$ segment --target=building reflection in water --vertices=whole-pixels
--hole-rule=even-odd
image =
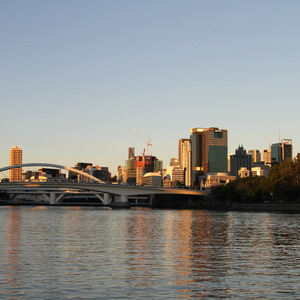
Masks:
[[[267,252],[261,256],[259,249],[263,240],[272,247],[272,230],[268,223],[268,218],[261,219],[255,215],[251,215],[258,220],[247,220],[247,216],[240,215],[238,218],[231,213],[219,213],[204,211],[195,211],[183,210],[181,211],[166,211],[162,214],[158,212],[159,218],[153,218],[153,214],[146,214],[142,210],[135,218],[135,222],[128,224],[128,234],[135,234],[135,242],[131,244],[132,259],[130,263],[133,268],[131,275],[133,280],[137,280],[140,285],[150,285],[154,278],[160,278],[160,271],[164,272],[163,276],[168,277],[168,284],[183,297],[202,297],[212,290],[221,295],[231,296],[239,288],[239,276],[245,276],[258,274],[255,270],[261,257],[270,257]],[[226,278],[231,280],[231,285]],[[252,257],[248,257],[250,252]]]
[[[19,292],[20,280],[21,265],[20,261],[22,257],[21,250],[21,224],[22,222],[21,217],[21,213],[20,208],[16,207],[8,207],[7,216],[6,241],[6,264],[7,268],[5,271],[5,280],[6,286],[5,293],[10,294],[15,294]]]
[[[171,267],[170,274],[174,274],[174,284],[181,296],[188,297],[192,289],[193,291],[193,297],[203,297],[202,289],[198,289],[202,282],[209,280],[208,275],[210,271],[210,259],[211,253],[209,249],[209,246],[211,238],[211,215],[203,211],[179,211],[177,216],[172,212],[169,213],[165,225],[167,232],[165,250],[170,259],[173,263],[169,268]]]
[[[168,285],[188,296],[187,290],[190,290],[200,282],[202,275],[203,281],[207,280],[210,269],[211,252],[209,248],[211,236],[211,217],[209,213],[198,211],[159,211],[149,214],[142,210],[135,215],[134,222],[129,222],[127,227],[128,231],[128,235],[134,234],[134,238],[130,238],[127,246],[130,250],[131,254],[128,263],[130,266],[130,271],[127,275],[129,279],[135,281],[135,286],[154,286],[156,280],[164,277],[164,281],[168,280]]]
[[[146,287],[150,288],[152,284],[153,272],[154,268],[159,269],[158,254],[157,249],[158,245],[155,241],[157,232],[156,229],[162,224],[153,222],[153,219],[149,215],[145,209],[141,210],[137,209],[133,219],[127,219],[125,226],[127,233],[128,239],[125,247],[128,251],[127,256],[127,263],[128,271],[126,275],[125,280],[133,282],[136,288]],[[151,269],[148,265],[152,265]]]
[[[250,299],[253,291],[261,295],[267,292],[270,296],[278,286],[273,282],[277,275],[284,275],[286,282],[295,282],[295,270],[297,245],[299,238],[299,231],[296,222],[287,222],[284,215],[248,213],[202,211],[192,210],[149,210],[145,209],[104,211],[85,208],[45,208],[41,211],[37,208],[23,208],[13,207],[2,210],[2,231],[5,235],[3,253],[6,253],[5,262],[1,264],[2,280],[2,291],[11,298],[20,298],[25,289],[32,289],[32,281],[40,292],[52,289],[56,296],[59,288],[58,282],[63,283],[60,287],[61,296],[67,288],[91,293],[90,286],[100,293],[106,292],[107,297],[114,295],[110,290],[120,291],[119,298],[126,294],[138,298],[151,295],[173,298],[210,298],[230,298],[247,293]]]

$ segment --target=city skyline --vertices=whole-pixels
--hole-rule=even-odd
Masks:
[[[147,146],[134,130],[138,130],[147,140],[151,139],[150,153],[168,165],[172,157],[177,157],[178,139],[189,138],[189,129],[195,127],[215,127],[228,129],[228,154],[233,153],[240,144],[248,150],[258,149],[262,151],[282,139],[292,139],[294,156],[300,151],[298,128],[300,43],[297,39],[300,23],[298,16],[300,3],[293,1],[245,1],[241,3],[234,1],[188,1],[154,1],[147,3],[136,1],[85,2],[81,1],[51,1],[39,2],[24,1],[20,2],[2,2],[0,6],[2,46],[0,50],[1,70],[1,123],[0,166],[7,166],[9,149],[16,144],[23,148],[23,162],[46,162],[59,163],[71,166],[80,161],[106,166],[116,175],[118,165],[124,165],[129,147],[135,147],[136,155],[140,155]]]
[[[172,166],[172,161],[175,160],[178,162],[178,165],[183,166],[188,169],[192,167],[191,153],[200,151],[195,149],[194,150],[190,148],[191,146],[190,142],[195,133],[206,131],[217,132],[221,134],[220,137],[223,137],[223,132],[226,133],[225,143],[227,144],[227,129],[220,129],[215,127],[205,128],[201,128],[190,128],[190,138],[184,139],[178,139],[178,143],[177,156],[171,157],[167,163],[165,163],[157,157],[153,156],[159,162],[163,164],[163,169],[167,169],[167,167]],[[271,164],[271,151],[274,147],[278,147],[279,144],[282,145],[288,144],[289,148],[287,151],[287,155],[288,159],[292,159],[298,157],[299,153],[293,153],[292,140],[290,139],[283,139],[278,143],[270,143],[268,148],[262,149],[245,149],[244,152],[253,157],[251,162],[263,162],[266,164]],[[23,149],[19,146],[12,146],[9,152],[9,165],[22,164]],[[219,158],[215,157],[216,161],[214,162],[218,165],[224,161],[225,157],[228,164],[226,171],[222,167],[218,169],[214,170],[207,170],[207,173],[211,173],[212,171],[219,172],[226,172],[229,174],[231,173],[231,169],[229,159],[232,155],[236,154],[237,150],[241,148],[244,149],[243,145],[239,145],[235,151],[235,153],[229,153],[228,150],[228,144],[226,147],[226,156],[218,162]],[[188,159],[190,166],[188,167],[185,162],[183,162],[181,158],[182,152],[182,146],[184,141],[188,141],[190,154],[191,155]],[[135,147],[128,147],[127,159],[141,157],[150,157],[145,152],[145,147],[142,153],[135,156]],[[119,176],[119,167],[128,168],[127,164],[128,160],[127,161],[125,157],[124,164],[119,164],[116,171],[109,168],[106,164],[99,167],[103,167],[113,175],[111,176]],[[75,167],[79,164],[90,165],[92,166],[96,164],[91,161],[89,162],[77,161],[79,162],[74,163]],[[270,150],[270,156],[268,159],[265,155],[261,156],[264,152]],[[4,174],[0,173],[0,177],[4,178],[9,177]],[[17,160],[15,157],[16,155],[12,153],[18,153]],[[49,163],[40,161],[39,161],[39,163]],[[273,162],[278,162],[276,158]],[[283,158],[284,160],[284,154],[282,154]],[[256,159],[260,156],[259,160]],[[145,142],[147,146],[147,141],[145,141]],[[213,142],[214,144],[217,142]],[[187,172],[191,172],[191,170]]]

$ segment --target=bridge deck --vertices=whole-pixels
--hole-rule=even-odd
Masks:
[[[194,189],[176,188],[161,188],[151,187],[137,186],[133,186],[118,184],[106,184],[83,182],[58,182],[60,181],[54,182],[47,181],[45,182],[0,182],[0,190],[12,189],[16,188],[33,189],[54,188],[75,189],[105,193],[113,195],[124,195],[124,196],[160,194],[188,195],[201,196],[206,196],[209,194],[206,192]]]

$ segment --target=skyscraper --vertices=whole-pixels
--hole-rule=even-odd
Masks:
[[[129,158],[131,159],[126,160],[125,165],[126,163],[125,168],[126,170],[124,178],[125,182],[129,183],[130,184],[136,184],[136,158],[134,157]]]
[[[134,158],[135,156],[135,148],[133,147],[129,147],[128,152],[128,159]]]
[[[22,164],[22,150],[21,148],[17,146],[13,146],[10,151],[9,164],[11,166]],[[13,169],[10,169],[9,172],[9,181],[22,181],[22,168],[17,168]]]
[[[230,174],[234,176],[238,176],[238,173],[241,168],[245,168],[250,171],[251,171],[252,161],[252,155],[247,153],[243,146],[239,146],[236,150],[234,155],[231,155],[230,158]]]
[[[291,160],[293,159],[293,153],[292,144],[292,140],[290,139],[281,139],[283,140],[279,143],[276,143],[271,145],[271,160],[272,164],[280,164],[282,161]]]
[[[271,150],[270,148],[268,149],[264,149],[263,152],[263,160],[266,165],[271,165]]]
[[[185,169],[185,186],[191,186],[192,182],[191,177],[191,140],[189,139],[180,139],[178,145],[178,149],[179,165]]]
[[[261,161],[261,155],[260,151],[255,149],[256,150],[248,150],[247,153],[250,154],[251,154],[252,158],[252,166],[254,162],[255,163],[256,163]]]
[[[202,172],[206,173],[227,172],[227,164],[228,166],[227,157],[228,148],[227,135],[227,130],[225,129],[220,130],[220,129],[213,127],[205,129],[206,128],[191,128],[190,132],[191,148],[191,155],[192,177],[195,181],[196,175]]]
[[[178,146],[178,157],[179,165],[182,166],[183,164],[183,160],[182,162],[183,158],[182,155],[184,144],[185,142],[189,142],[190,144],[190,139],[179,139]]]

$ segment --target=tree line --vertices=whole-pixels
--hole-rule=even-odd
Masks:
[[[237,179],[222,186],[216,186],[211,192],[212,197],[216,200],[223,202],[238,202],[242,203],[253,202],[296,202],[300,201],[300,161],[296,159],[294,160],[285,161],[278,165],[272,166],[267,177],[256,176]]]

